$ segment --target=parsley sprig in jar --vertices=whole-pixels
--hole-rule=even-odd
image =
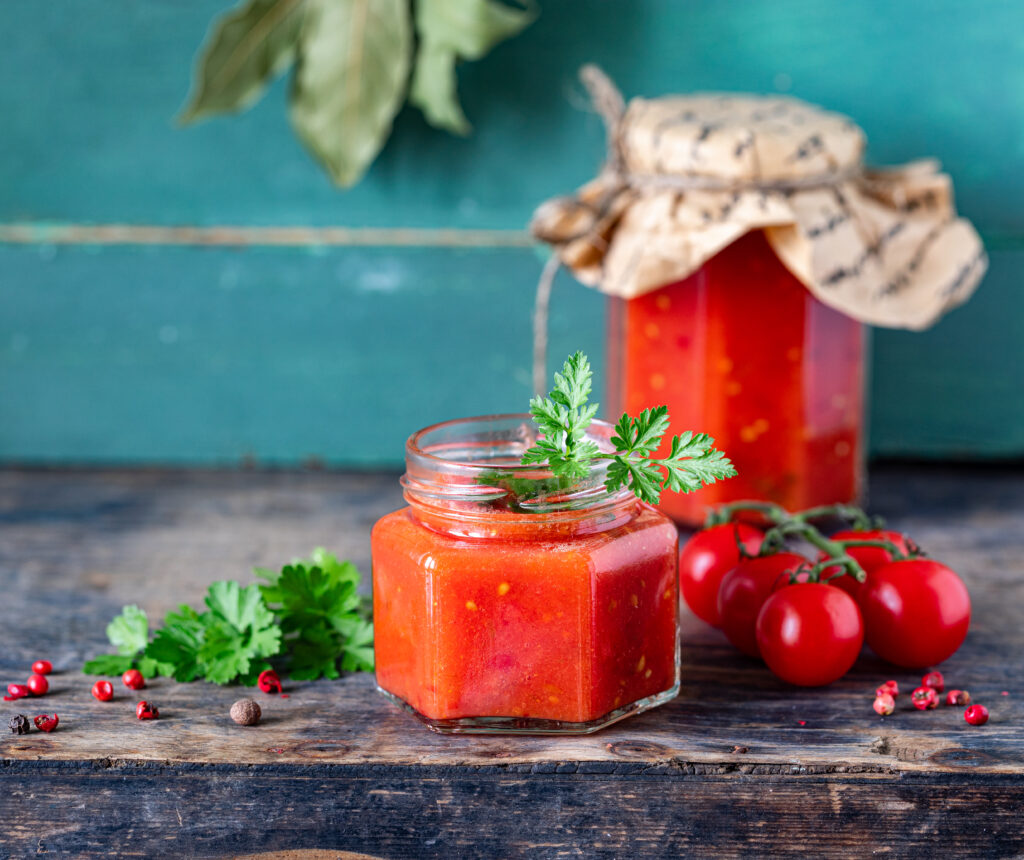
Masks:
[[[405,507],[379,520],[372,534],[377,681],[381,691],[436,730],[447,732],[588,733],[672,699],[679,688],[677,533],[671,521],[653,507],[663,489],[689,490],[735,472],[707,436],[688,434],[673,439],[669,458],[650,459],[669,425],[665,409],[646,410],[635,420],[625,415],[616,426],[593,420],[597,405],[587,405],[591,373],[585,358],[578,353],[567,362],[550,397],[533,400],[530,415],[491,416],[444,423],[417,432],[406,445]]]

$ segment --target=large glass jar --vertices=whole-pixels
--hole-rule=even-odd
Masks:
[[[528,414],[451,421],[419,431],[407,441],[404,489],[408,506],[382,517],[372,531],[376,673],[379,689],[433,729],[444,732],[586,733],[670,700],[678,691],[676,528],[669,519],[625,490],[609,494],[603,485],[607,461],[600,461],[587,479],[567,489],[546,470],[519,465],[522,453],[536,441],[536,427]],[[611,425],[594,421],[589,434],[604,450],[610,450]]]
[[[857,501],[864,487],[864,333],[862,324],[822,304],[780,262],[761,231],[754,231],[719,252],[688,278],[630,300],[614,299],[609,320],[609,404],[632,415],[651,403],[666,403],[674,426],[699,428],[713,436],[737,467],[738,476],[687,495],[664,493],[661,508],[676,520],[693,526],[702,522],[707,506],[746,498],[770,500],[790,509]]]

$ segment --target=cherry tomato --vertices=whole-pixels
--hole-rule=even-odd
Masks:
[[[698,618],[715,627],[722,626],[717,605],[718,593],[722,577],[740,562],[741,558],[737,544],[738,537],[747,553],[753,556],[760,550],[764,535],[762,531],[744,523],[729,523],[710,527],[693,535],[682,548],[679,559],[680,590],[687,605]]]
[[[863,644],[864,630],[861,614],[854,600],[845,592],[822,583],[802,583],[779,589],[768,598],[761,609],[756,621],[756,640],[762,656],[771,671],[781,679],[800,686],[822,686],[841,678],[854,664]]]
[[[904,553],[909,552],[910,548],[906,537],[902,533],[886,530],[844,530],[832,535],[832,540],[883,540],[891,542]],[[888,550],[874,547],[848,547],[847,552],[868,574],[893,560],[892,554]],[[845,575],[836,578],[829,583],[845,591],[857,601],[863,586],[853,576]],[[822,576],[831,576],[836,572],[836,568],[829,568]],[[824,553],[819,555],[819,561],[826,557]]]
[[[760,656],[756,635],[756,623],[758,614],[780,577],[808,562],[803,556],[789,552],[780,552],[775,554],[741,561],[722,578],[718,596],[718,608],[723,632],[733,645],[750,656]]]
[[[891,562],[873,571],[861,594],[860,605],[863,614],[868,645],[882,658],[899,666],[913,668],[939,664],[953,654],[963,642],[969,626],[971,609],[969,594],[961,578],[949,568],[932,559],[919,558]]]

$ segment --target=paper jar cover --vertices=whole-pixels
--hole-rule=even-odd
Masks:
[[[969,222],[955,215],[950,178],[928,159],[893,169],[864,168],[865,135],[851,120],[792,98],[720,94],[634,99],[626,106],[609,80],[595,67],[586,67],[582,74],[609,129],[609,159],[599,176],[570,196],[553,199],[539,206],[530,225],[534,236],[553,245],[560,259],[581,281],[615,297],[632,298],[685,278],[720,250],[752,230],[761,229],[781,261],[822,302],[860,321],[884,327],[922,329],[971,296],[988,263],[979,237]]]

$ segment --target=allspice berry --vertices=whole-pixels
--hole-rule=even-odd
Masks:
[[[233,721],[244,726],[251,726],[259,723],[261,716],[261,709],[259,704],[252,699],[248,698],[236,701],[232,706],[230,710],[230,715]]]
[[[31,728],[31,722],[23,715],[16,715],[10,719],[8,724],[10,729],[14,734],[19,735],[28,734]]]

